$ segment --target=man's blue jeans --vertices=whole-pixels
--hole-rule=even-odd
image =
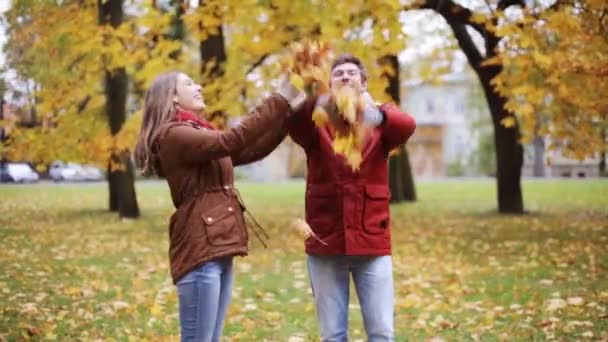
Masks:
[[[214,260],[203,264],[191,271],[178,281],[177,286],[179,305],[179,313],[181,341],[212,342],[219,341],[222,334],[224,320],[230,300],[233,280],[232,261],[232,256]]]
[[[322,341],[340,342],[348,340],[348,314],[350,274],[352,274],[361,309],[368,341],[372,342],[387,341],[394,341],[394,327],[393,323],[394,303],[394,294],[391,256],[318,256],[308,255],[308,266],[313,294],[317,312]]]

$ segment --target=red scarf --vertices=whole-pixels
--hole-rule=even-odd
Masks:
[[[176,120],[179,121],[190,121],[194,122],[202,127],[212,130],[216,129],[213,125],[206,120],[192,113],[178,109],[176,112]]]

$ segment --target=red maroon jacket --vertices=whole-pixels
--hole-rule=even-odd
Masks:
[[[332,148],[331,132],[328,128],[318,129],[311,119],[315,101],[311,100],[289,120],[288,128],[291,138],[304,149],[307,157],[307,179],[305,201],[306,220],[313,230],[328,246],[324,245],[312,238],[306,240],[306,253],[314,255],[391,255],[391,243],[389,201],[390,195],[388,184],[388,157],[391,150],[405,143],[415,130],[415,120],[409,115],[402,112],[393,104],[383,104],[380,108],[385,115],[385,121],[370,133],[363,150],[363,158],[359,171],[354,172],[343,157],[335,154]]]

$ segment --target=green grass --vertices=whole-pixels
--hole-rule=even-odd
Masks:
[[[449,340],[608,340],[608,180],[525,181],[523,187],[526,216],[496,214],[495,183],[489,180],[434,181],[417,184],[419,202],[392,205],[397,341],[416,341],[439,337]],[[98,338],[121,340],[176,340],[178,333],[176,298],[174,288],[168,276],[167,245],[167,224],[172,208],[166,184],[158,182],[138,182],[137,190],[143,217],[137,220],[122,220],[104,210],[107,204],[106,184],[0,186],[0,340],[93,340]],[[239,187],[250,210],[271,235],[268,249],[263,249],[252,235],[250,256],[237,259],[235,287],[225,329],[226,339],[237,341],[298,341],[317,340],[317,322],[309,288],[302,241],[288,229],[290,219],[302,215],[304,183],[295,182],[280,184],[241,183]],[[350,335],[353,340],[365,338],[354,289],[351,293]]]

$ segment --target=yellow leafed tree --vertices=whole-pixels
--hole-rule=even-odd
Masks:
[[[429,9],[440,15],[449,26],[458,44],[480,81],[492,119],[495,143],[498,208],[501,213],[523,213],[524,209],[521,187],[521,171],[523,163],[523,151],[522,144],[537,134],[549,136],[555,145],[562,147],[566,153],[580,158],[606,151],[606,118],[593,114],[600,111],[602,94],[605,84],[590,73],[580,73],[582,65],[588,65],[592,59],[598,62],[589,70],[601,71],[605,65],[606,13],[606,2],[601,0],[584,1],[572,0],[539,1],[503,0],[472,2],[465,5],[453,0],[416,0],[405,6],[406,9]],[[588,82],[597,88],[589,92],[575,85],[580,82]],[[573,128],[580,124],[580,132]],[[582,41],[589,44],[584,48]]]
[[[12,159],[26,159],[47,163],[56,158],[108,165],[112,155],[128,152],[138,127],[138,110],[143,90],[159,72],[175,68],[200,77],[210,112],[241,115],[270,89],[280,72],[279,57],[290,43],[307,39],[328,42],[336,52],[349,52],[362,58],[369,71],[369,90],[378,101],[389,101],[387,76],[395,75],[396,56],[408,42],[399,19],[402,11],[426,9],[436,12],[447,22],[458,45],[479,77],[494,122],[497,165],[498,207],[501,212],[523,212],[521,186],[522,142],[536,135],[546,135],[565,152],[579,158],[606,151],[606,74],[608,69],[606,34],[606,4],[603,0],[531,2],[516,0],[484,1],[467,8],[452,0],[421,0],[406,2],[395,0],[316,1],[312,0],[239,1],[201,0],[196,4],[191,1],[172,1],[168,9],[161,10],[151,1],[126,3],[122,0],[68,0],[62,1],[14,1],[4,18],[10,28],[7,46],[7,63],[25,81],[33,85],[34,106],[26,109],[35,113],[38,125],[33,128],[12,130],[10,140],[0,150]],[[111,90],[121,89],[119,105],[115,108],[110,100],[117,98]],[[124,118],[113,122],[110,113],[120,112],[125,108]],[[473,32],[479,33],[484,46],[476,46]],[[398,85],[392,84],[393,99],[397,100]],[[378,64],[379,60],[388,56],[395,62]],[[113,9],[119,9],[121,15],[112,16]],[[107,86],[114,79],[119,86]]]
[[[505,45],[505,52],[498,58],[504,66],[503,72],[495,78],[493,83],[501,93],[509,99],[505,105],[522,121],[523,142],[529,142],[536,136],[550,136],[549,149],[559,148],[566,156],[581,159],[606,153],[606,131],[608,127],[608,3],[601,1],[557,2],[551,10],[543,11],[535,21],[525,16],[499,29],[497,33],[510,36]],[[506,118],[504,124],[508,125],[512,122]]]
[[[128,16],[124,11],[123,0],[92,1],[16,1],[4,16],[11,29],[8,44],[7,62],[23,80],[35,84],[34,106],[22,109],[36,113],[34,128],[13,128],[7,143],[2,146],[2,153],[14,160],[32,160],[44,166],[55,159],[87,162],[108,168],[110,189],[110,209],[118,211],[121,216],[136,217],[139,213],[134,192],[132,167],[128,153],[135,140],[140,118],[136,113],[141,91],[159,72],[178,67],[180,62],[170,56],[181,47],[181,42],[165,39],[164,35],[170,23],[170,16],[142,4],[136,17]],[[136,89],[129,93],[129,83]],[[127,106],[129,97],[135,105]]]

